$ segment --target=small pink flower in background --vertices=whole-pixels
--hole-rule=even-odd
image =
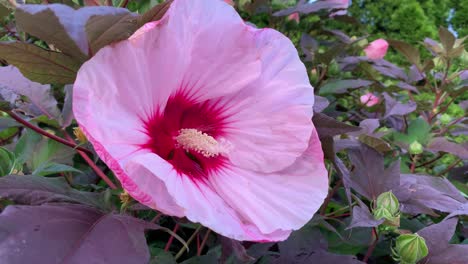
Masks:
[[[233,0],[232,0],[225,0],[223,1],[232,6],[236,5],[235,4]]]
[[[102,49],[80,69],[74,87],[73,104],[75,116],[82,130],[101,158],[113,171],[127,192],[138,201],[165,214],[181,217],[185,216],[193,222],[198,222],[225,236],[239,240],[264,241],[277,241],[286,239],[292,231],[300,228],[308,222],[321,205],[328,192],[328,180],[319,138],[311,120],[314,96],[306,70],[290,40],[277,31],[270,29],[259,29],[246,25],[232,7],[219,0],[175,0],[162,19],[145,25],[129,39]]]
[[[297,23],[301,22],[300,21],[300,17],[298,12],[296,12],[291,14],[286,18],[290,21],[295,21]]]
[[[367,106],[367,107],[371,107],[378,104],[380,100],[379,99],[379,98],[371,93],[367,93],[367,94],[361,96],[360,99],[361,103]]]
[[[369,44],[364,50],[365,53],[368,58],[373,60],[380,59],[384,58],[388,49],[389,45],[387,41],[383,39],[377,39]]]

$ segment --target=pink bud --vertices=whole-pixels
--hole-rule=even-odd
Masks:
[[[367,93],[367,94],[361,96],[360,99],[361,103],[367,106],[367,107],[371,107],[379,103],[380,99],[371,93]]]
[[[388,47],[388,43],[386,40],[382,39],[377,39],[369,44],[364,50],[364,51],[369,59],[374,59],[372,60],[378,59],[382,59],[386,54]]]
[[[286,18],[290,21],[296,21],[296,23],[299,23],[300,21],[300,17],[298,12],[296,12],[291,14]]]

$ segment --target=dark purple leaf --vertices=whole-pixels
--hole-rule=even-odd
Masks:
[[[59,264],[74,264],[91,263],[101,264],[111,263],[115,264],[138,263],[148,263],[150,256],[144,233],[144,229],[164,229],[157,226],[129,216],[112,214],[104,214],[97,210],[79,205],[43,205],[41,206],[8,206],[0,216],[0,259],[5,263],[13,264],[36,263]]]
[[[418,234],[424,238],[428,247],[429,252],[428,256],[420,263],[435,264],[464,264],[468,263],[468,245],[458,245],[448,244],[455,231],[458,220],[457,218],[452,218],[427,227],[419,231]]]
[[[348,7],[348,2],[338,1],[318,0],[311,3],[307,2],[300,2],[294,7],[279,11],[275,13],[274,12],[274,16],[286,16],[291,14],[297,12],[304,14],[314,13],[322,10],[345,9]]]
[[[418,68],[414,65],[413,64],[410,68],[408,77],[408,81],[411,82],[416,82],[421,80],[425,78],[425,74],[420,72]]]
[[[6,66],[4,67],[0,67],[0,94],[8,101],[13,104],[23,96],[27,97],[30,103],[22,104],[20,107],[28,113],[35,116],[43,114],[52,119],[56,119],[60,116],[60,112],[58,108],[56,99],[52,96],[50,85],[43,85],[39,83],[33,82],[23,76],[17,67],[11,66]],[[7,94],[10,96],[3,96]]]
[[[372,60],[368,59],[368,63],[369,61],[371,63],[373,68],[382,74],[386,76],[406,81],[408,78],[404,70],[393,64],[383,59],[377,60]]]
[[[419,50],[416,48],[407,43],[401,41],[393,40],[387,40],[391,46],[397,50],[401,53],[407,58],[409,62],[415,65],[416,65],[416,67],[420,68],[420,60],[421,62]]]
[[[232,255],[234,254],[234,255],[237,259],[243,263],[246,262],[255,260],[256,259],[252,257],[247,254],[246,250],[242,244],[238,241],[219,235],[218,237],[220,241],[222,248],[222,253],[220,261],[223,263]]]
[[[439,54],[443,52],[443,50],[440,44],[436,41],[430,38],[425,38],[424,40],[424,44],[429,51],[430,51],[433,56],[437,56]]]
[[[388,191],[397,189],[400,181],[400,163],[398,160],[385,169],[384,164],[384,158],[380,153],[362,143],[359,149],[352,149],[348,150],[350,160],[354,168],[351,172],[351,187],[370,200],[374,200],[382,193]]]
[[[62,112],[62,128],[65,128],[69,126],[72,122],[74,118],[72,107],[73,86],[74,85],[65,85],[64,88],[65,97]]]
[[[459,76],[461,80],[468,80],[468,70],[464,70],[460,72]]]
[[[456,211],[464,203],[466,203],[466,199],[461,195],[459,190],[444,178],[432,176],[427,176],[411,174],[402,174],[400,178],[400,188],[394,190],[394,192],[401,204],[401,210],[402,212],[414,215],[419,214],[427,214],[436,215],[431,209],[449,213]]]
[[[446,218],[446,219],[451,218],[455,216],[464,215],[468,215],[468,201],[463,204],[457,209],[449,214]]]
[[[359,127],[361,127],[364,134],[373,135],[375,136],[374,131],[380,127],[380,124],[379,119],[366,119],[362,121],[361,121],[359,125]]]
[[[323,31],[328,32],[337,37],[340,41],[344,43],[349,44],[356,41],[360,41],[358,40],[353,40],[347,35],[342,31],[340,30],[325,30]]]
[[[442,27],[440,27],[439,30],[439,35],[441,42],[443,46],[447,52],[451,50],[454,46],[456,39],[454,35],[446,28]]]
[[[54,44],[61,50],[68,54],[80,59],[80,61],[85,59],[91,49],[89,46],[93,44],[96,40],[89,40],[85,31],[85,25],[89,22],[90,18],[97,16],[112,16],[133,15],[127,9],[104,6],[96,7],[84,7],[77,10],[65,5],[59,4],[51,5],[21,5],[16,14],[19,19],[18,24],[27,32],[49,43]],[[114,27],[108,29],[115,31]],[[101,30],[101,28],[96,28],[96,30]],[[136,20],[133,24],[136,26]]]
[[[411,101],[410,101],[406,104],[401,103],[398,101],[394,99],[389,95],[386,93],[383,94],[385,101],[385,106],[386,110],[385,113],[384,118],[389,117],[395,115],[402,116],[411,113],[416,110],[417,106],[415,102]]]
[[[79,191],[74,189],[69,186],[63,177],[57,178],[48,178],[40,176],[26,175],[16,176],[18,175],[10,175],[8,176],[0,177],[0,198],[5,198],[20,204],[39,205],[49,203],[78,203],[102,209],[107,209],[104,202],[104,193],[96,193]]]
[[[358,57],[352,56],[347,57],[342,58],[338,61],[340,68],[340,70],[347,71],[351,71],[360,63],[364,61],[368,61],[368,58],[364,56]]]
[[[315,56],[315,52],[316,52],[319,46],[319,44],[317,40],[313,38],[309,35],[304,33],[301,38],[300,45],[302,51],[306,56],[305,61],[313,61]]]
[[[328,137],[332,137],[336,135],[340,135],[346,133],[360,130],[361,128],[348,125],[344,123],[337,121],[333,118],[323,114],[315,112],[312,120],[316,128],[320,138]]]
[[[272,263],[279,264],[283,263],[300,264],[316,263],[327,264],[334,264],[339,263],[348,264],[353,264],[364,263],[357,260],[355,256],[334,254],[327,251],[327,241],[323,237],[318,229],[308,226],[306,226],[301,229],[292,233],[288,240],[279,243],[280,257]]]
[[[344,93],[348,91],[348,89],[355,89],[365,87],[367,87],[373,84],[373,81],[364,80],[358,79],[353,80],[349,79],[344,79],[346,80],[331,80],[329,81],[324,85],[320,88],[319,93],[320,95],[331,94],[339,94]]]
[[[449,180],[456,180],[462,182],[468,182],[468,163],[464,163],[462,166],[452,169],[449,174],[448,177]]]
[[[405,90],[411,91],[417,93],[419,93],[418,89],[414,86],[411,85],[404,82],[398,82],[396,86]]]
[[[360,149],[358,148],[362,145],[361,144],[358,140],[354,139],[336,139],[334,143],[334,153],[339,152],[345,149],[351,149],[349,148]],[[355,131],[354,133],[356,133]],[[358,131],[357,133],[359,133]]]
[[[341,178],[343,181],[343,185],[345,188],[345,193],[349,204],[351,205],[352,201],[351,196],[351,185],[352,185],[350,173],[349,171],[342,160],[336,156],[335,156],[333,164],[338,174]]]
[[[362,201],[358,200],[357,199],[358,205],[353,207],[352,218],[351,222],[347,229],[350,229],[356,227],[374,227],[378,226],[383,223],[385,219],[376,220],[372,214],[371,214],[369,209]]]
[[[448,140],[442,137],[436,137],[438,138],[433,138],[426,148],[426,150],[434,152],[439,152],[439,151],[453,154],[463,159],[468,159],[468,149],[466,148],[462,145],[448,141]]]
[[[327,106],[328,108],[329,102],[327,98],[315,95],[314,104],[313,109],[314,107],[314,112],[318,112],[319,113],[323,111]]]

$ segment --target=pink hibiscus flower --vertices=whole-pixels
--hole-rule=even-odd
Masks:
[[[364,50],[364,51],[366,55],[369,59],[382,59],[386,55],[388,48],[389,45],[387,41],[383,39],[377,39],[369,44]]]
[[[371,93],[367,93],[367,94],[361,96],[360,99],[361,103],[366,106],[369,107],[371,107],[378,104],[379,102],[380,101],[378,97]]]
[[[269,29],[260,30],[246,25],[232,7],[220,0],[175,0],[162,19],[145,25],[129,39],[102,49],[80,69],[74,88],[74,114],[80,126],[102,159],[113,171],[129,194],[142,203],[166,214],[181,217],[185,216],[193,222],[198,222],[225,236],[239,240],[264,241],[285,240],[290,233],[307,223],[320,206],[328,192],[328,181],[320,142],[311,120],[314,97],[305,68],[301,62],[292,43],[279,32]]]

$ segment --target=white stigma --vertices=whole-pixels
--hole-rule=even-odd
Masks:
[[[188,129],[180,129],[179,134],[175,139],[178,145],[187,151],[194,151],[201,154],[206,157],[214,157],[219,155],[223,153],[227,153],[232,147],[230,143],[223,139],[217,140],[211,136],[196,129],[190,128]]]

